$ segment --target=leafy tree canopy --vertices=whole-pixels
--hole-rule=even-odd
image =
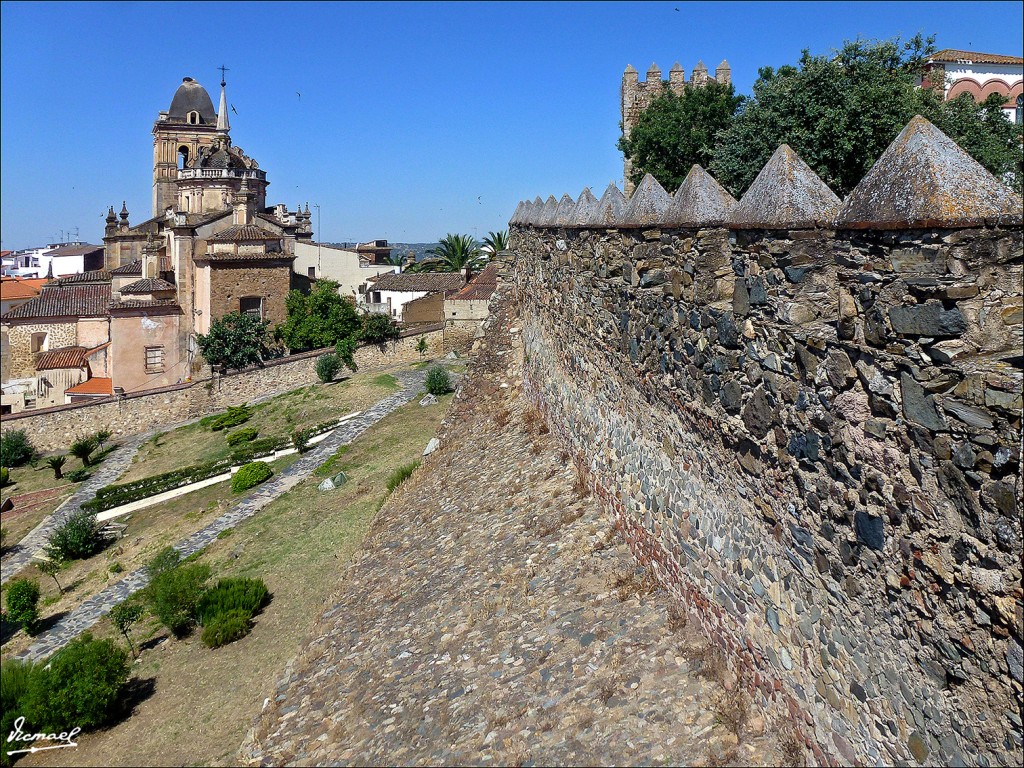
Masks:
[[[221,365],[231,369],[238,369],[262,364],[263,360],[274,355],[268,334],[269,321],[250,315],[233,312],[212,321],[209,333],[205,335],[197,334],[197,342],[204,358],[212,365]]]
[[[762,68],[753,87],[754,95],[726,129],[718,134],[711,169],[721,183],[737,197],[746,189],[779,145],[786,142],[840,197],[850,193],[890,143],[915,114],[922,114],[948,135],[990,171],[998,175],[1016,171],[1019,188],[1021,163],[1020,130],[1006,119],[992,100],[978,106],[969,98],[943,102],[940,90],[918,87],[926,59],[934,50],[933,39],[916,36],[908,41],[848,41],[831,56],[813,56],[805,49],[797,67]]]
[[[619,139],[618,148],[633,165],[630,181],[638,185],[646,173],[650,173],[671,193],[678,188],[693,164],[709,167],[715,147],[716,134],[730,125],[733,117],[744,101],[744,97],[735,95],[733,86],[710,81],[704,87],[686,86],[681,96],[665,88],[640,115],[628,138],[624,136]]]
[[[354,305],[338,293],[339,284],[333,280],[319,280],[308,296],[296,290],[290,291],[286,300],[288,317],[286,322],[276,327],[275,334],[292,352],[323,348],[335,345],[340,341],[358,334],[361,329],[361,321]]]

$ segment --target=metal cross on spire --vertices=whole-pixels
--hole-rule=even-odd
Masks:
[[[231,71],[223,65],[217,68],[221,70],[222,76],[221,85],[224,86],[226,85],[225,76],[226,71]]]

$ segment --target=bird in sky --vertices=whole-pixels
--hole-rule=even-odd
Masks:
[[[296,90],[297,95],[301,101],[301,93],[297,91]]]
[[[230,106],[232,112],[237,115],[238,114],[233,104]]]

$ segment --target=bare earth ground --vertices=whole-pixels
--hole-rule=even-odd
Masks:
[[[385,481],[393,469],[417,458],[436,429],[452,397],[447,395],[437,406],[420,407],[416,401],[388,416],[337,454],[322,473],[305,481],[207,549],[199,561],[211,563],[215,578],[243,575],[263,577],[274,597],[257,619],[251,635],[217,650],[206,649],[196,635],[182,642],[171,639],[151,622],[134,634],[148,646],[135,668],[143,694],[131,717],[106,730],[79,737],[79,748],[27,756],[18,766],[57,765],[208,765],[215,762],[236,763],[235,752],[272,686],[311,629],[363,539],[385,493]],[[331,493],[316,489],[325,474],[345,471],[350,481]],[[102,621],[93,634],[97,636],[115,636],[108,622]],[[378,389],[377,400],[389,392]]]
[[[238,754],[239,760],[263,764],[660,764],[769,764],[800,759],[733,688],[721,663],[631,557],[537,413],[526,406],[520,392],[521,346],[499,309],[493,323],[500,328],[473,368],[441,434],[442,445],[383,508],[357,561],[276,690],[266,689],[270,700]]]

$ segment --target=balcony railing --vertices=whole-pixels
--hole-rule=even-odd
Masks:
[[[215,179],[222,178],[245,179],[251,179],[266,180],[266,172],[258,169],[242,169],[230,168],[220,169],[216,168],[210,169],[211,168],[188,169],[178,169],[178,179]]]

